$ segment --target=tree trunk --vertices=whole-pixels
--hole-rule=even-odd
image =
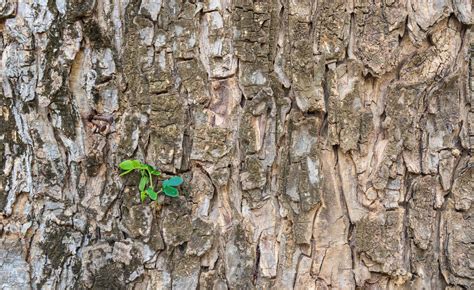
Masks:
[[[1,61],[0,120],[0,288],[5,289],[349,289],[467,289],[474,286],[473,164],[474,112],[472,105],[474,42],[470,36],[471,0],[412,1],[276,0],[144,0],[140,1],[110,0],[0,0],[0,43]],[[119,176],[118,164],[125,159],[138,159],[160,168],[164,173],[184,177],[180,198],[160,197],[160,202],[141,202],[137,186],[138,175]]]

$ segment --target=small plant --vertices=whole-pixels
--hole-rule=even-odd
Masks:
[[[174,176],[168,179],[162,181],[162,185],[161,189],[156,193],[154,189],[153,176],[157,177],[161,175],[161,172],[157,170],[152,166],[148,164],[143,163],[138,160],[125,160],[118,165],[120,169],[125,170],[119,175],[121,176],[125,175],[135,170],[139,171],[141,175],[140,181],[138,187],[139,187],[141,200],[143,202],[147,196],[152,200],[157,200],[159,193],[163,193],[168,196],[173,197],[177,197],[179,194],[178,190],[176,187],[183,183],[183,179],[178,176]]]

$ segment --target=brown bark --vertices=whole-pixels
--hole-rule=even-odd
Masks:
[[[473,287],[474,231],[472,220],[474,111],[472,105],[474,45],[470,32],[472,20],[470,0],[413,1],[271,0],[141,1],[97,0],[0,0],[0,43],[1,61],[0,121],[0,287],[4,289],[197,289],[468,289]],[[137,158],[186,179],[178,199],[160,197],[160,204],[140,201],[136,175],[119,178],[118,162]]]

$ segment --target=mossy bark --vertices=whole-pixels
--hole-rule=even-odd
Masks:
[[[472,104],[474,59],[470,0],[443,1],[243,0],[170,1],[72,0],[38,1],[0,0],[0,171],[0,287],[8,289],[320,289],[468,289],[474,287],[472,202],[474,189],[474,111]],[[120,178],[117,163],[133,157],[160,168],[167,175],[181,175],[185,180],[179,199],[160,197],[160,203],[140,202],[136,174]]]

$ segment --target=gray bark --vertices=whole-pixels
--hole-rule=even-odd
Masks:
[[[0,289],[353,289],[471,289],[474,280],[473,169],[474,110],[472,106],[474,42],[470,32],[472,3],[468,0],[414,1],[274,0],[136,1],[114,0],[0,0],[0,141]],[[140,202],[137,174],[120,179],[117,164],[132,157],[156,166],[169,175],[181,175],[185,180],[179,199],[160,197],[160,203]]]

